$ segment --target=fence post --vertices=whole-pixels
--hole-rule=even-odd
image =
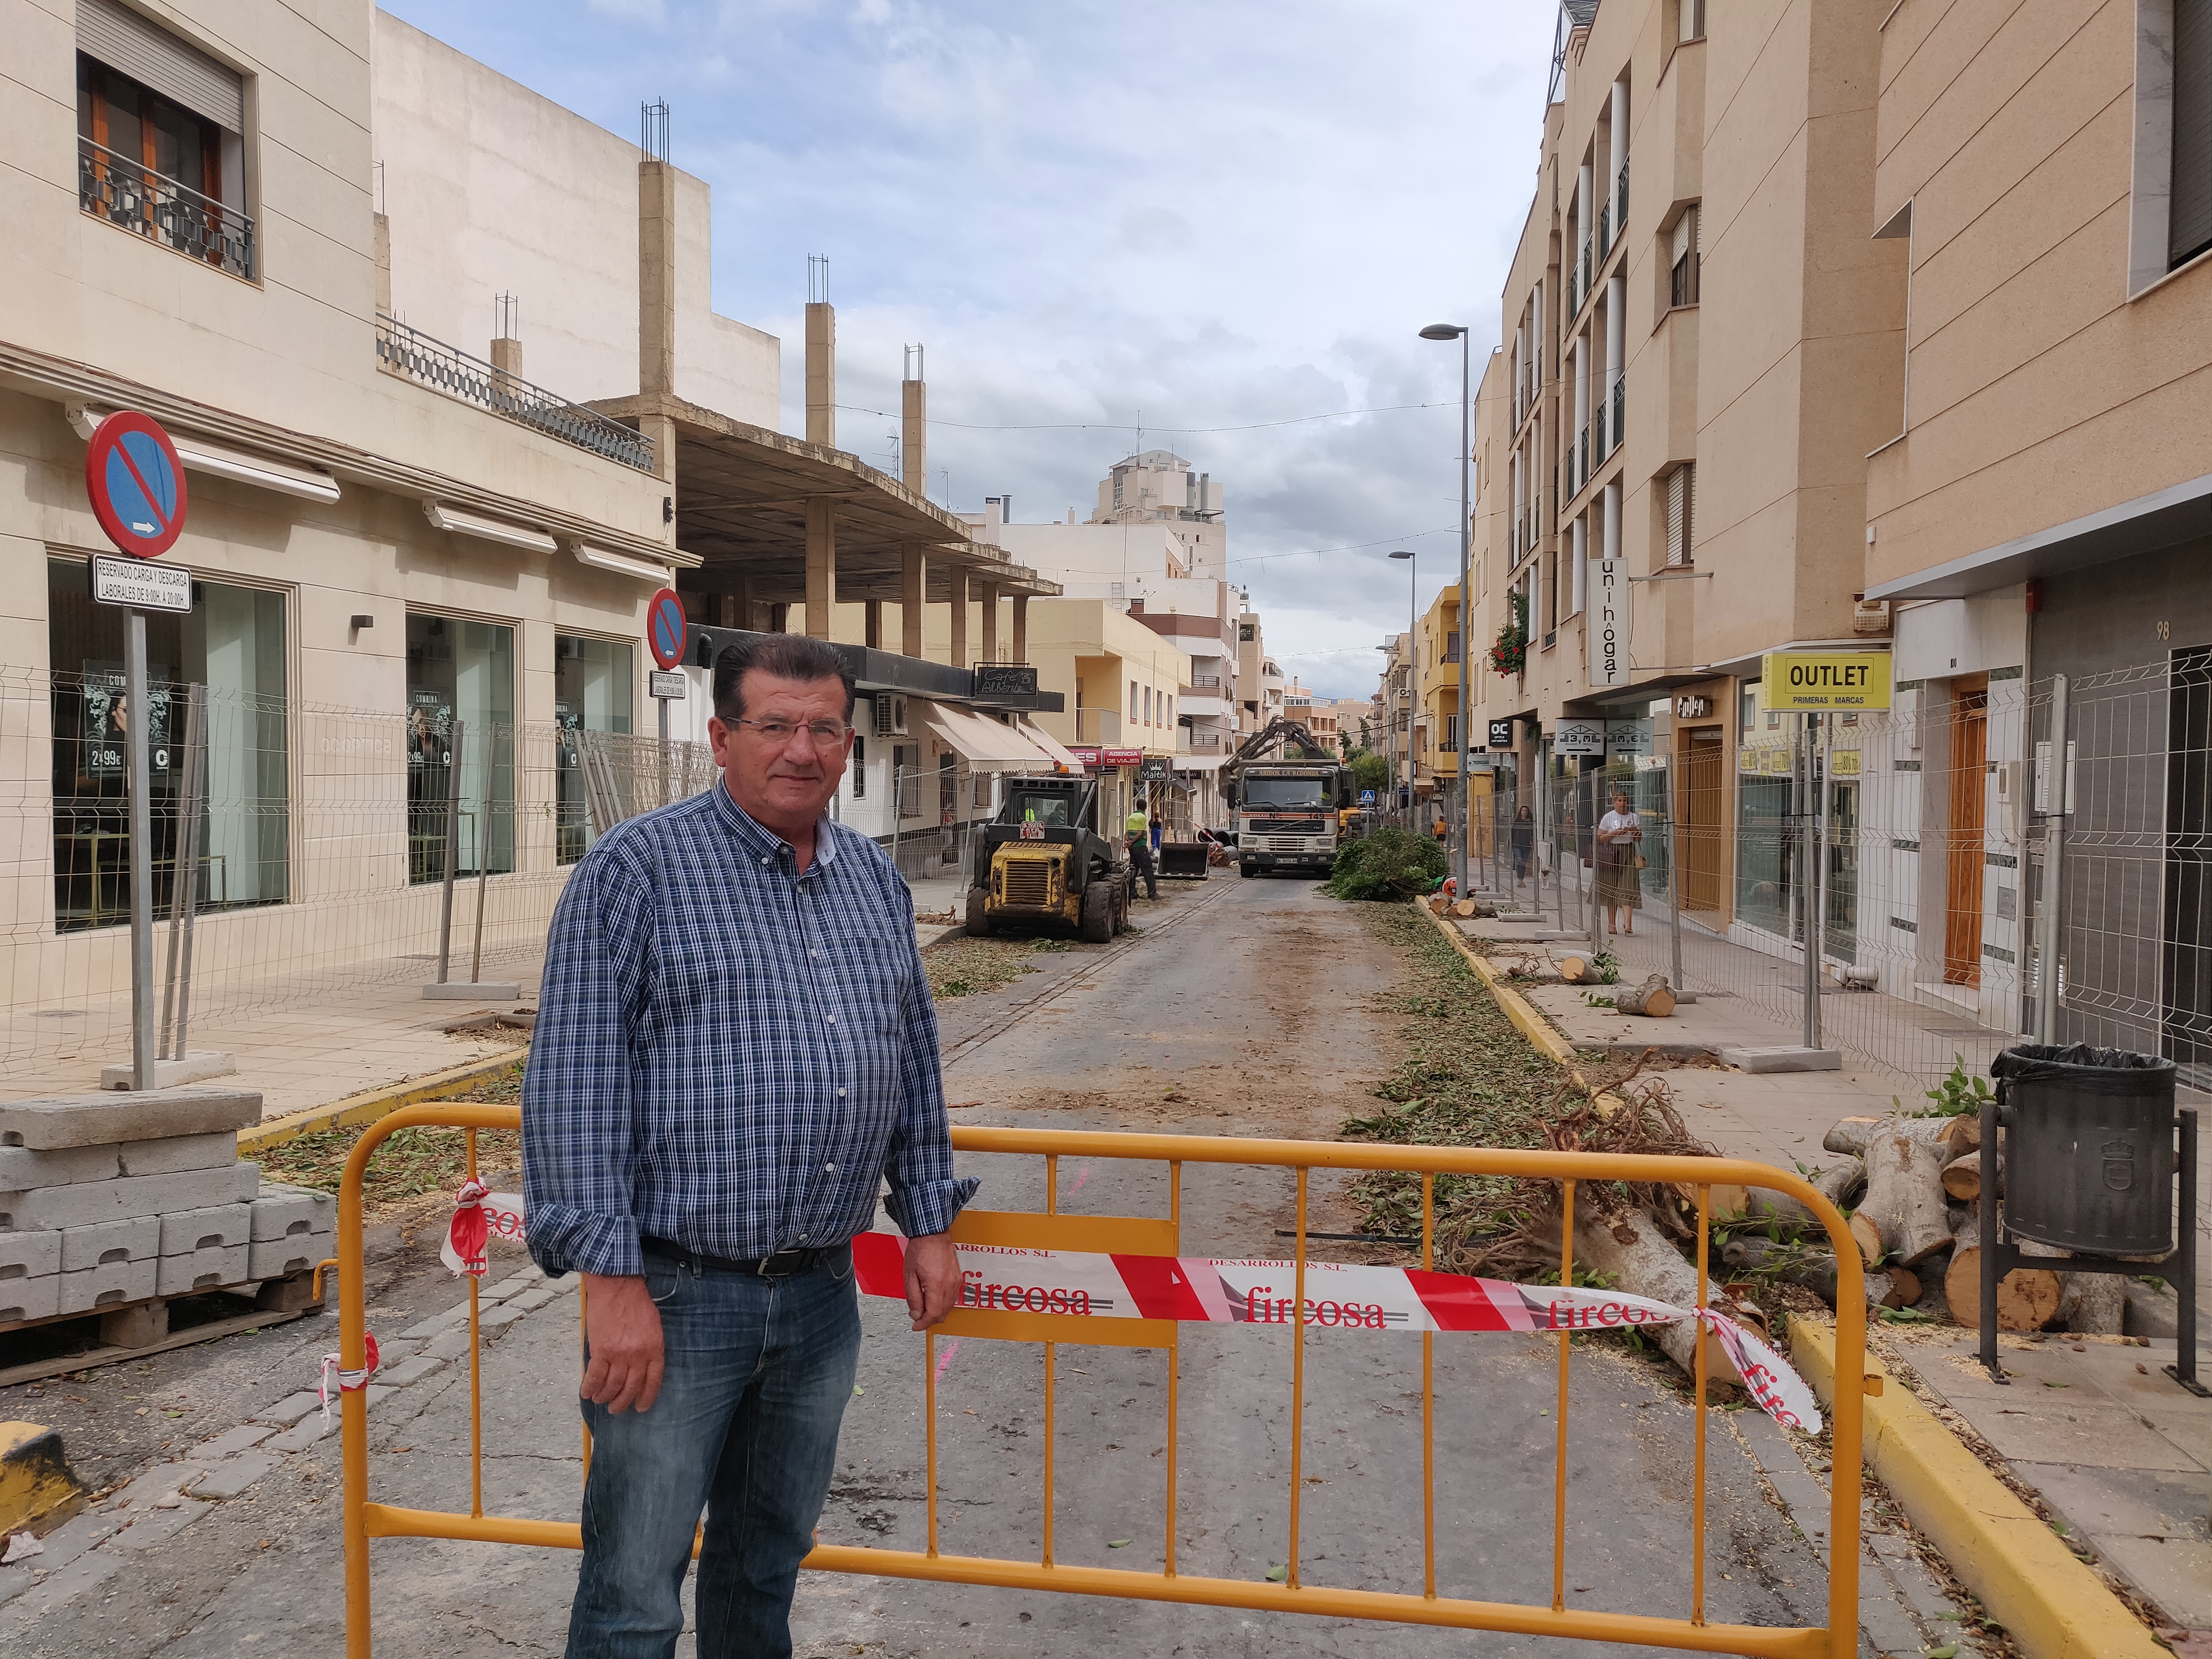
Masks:
[[[172,944],[177,978],[176,1014],[171,1058],[181,1061],[186,1056],[197,904],[197,877],[201,858],[201,825],[206,795],[208,734],[207,686],[195,684],[189,690],[185,741],[185,798],[180,863],[183,870],[181,951],[176,949],[178,898],[173,895]]]
[[[1670,901],[1671,986],[1679,1000],[1683,991],[1681,887],[1682,868],[1679,832],[1680,822],[1678,781],[1670,755],[1667,775],[1668,887]]]
[[[2059,961],[2063,927],[2063,864],[2070,774],[2068,760],[2070,689],[2069,677],[2062,673],[2053,675],[2049,763],[2041,783],[2045,790],[2044,866],[2037,921],[2038,981],[2036,1035],[2039,1045],[2057,1043]]]
[[[1800,714],[1798,724],[1801,873],[1798,886],[1805,964],[1803,978],[1804,1010],[1802,1025],[1803,1046],[1811,1050],[1820,1047],[1820,967],[1818,929],[1814,913],[1817,898],[1818,816],[1818,788],[1813,738],[1813,715]]]
[[[453,907],[458,866],[458,822],[465,723],[457,720],[451,724],[448,753],[448,787],[445,820],[445,865],[441,893],[437,983],[442,986],[449,981],[450,953]]]

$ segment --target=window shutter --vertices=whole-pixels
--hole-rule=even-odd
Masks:
[[[2169,264],[2176,267],[2212,246],[2212,0],[2173,0],[2174,40]]]
[[[1668,492],[1667,562],[1671,566],[1690,563],[1692,555],[1692,523],[1694,486],[1694,464],[1684,464],[1668,476]]]
[[[76,0],[77,46],[80,51],[237,135],[243,132],[243,83],[240,75],[112,0]]]

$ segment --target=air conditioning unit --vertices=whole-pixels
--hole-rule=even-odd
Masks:
[[[896,738],[908,736],[908,699],[902,695],[887,691],[874,693],[872,699],[872,732],[877,738]]]

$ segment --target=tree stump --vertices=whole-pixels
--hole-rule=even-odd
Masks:
[[[1569,983],[1580,983],[1593,975],[1589,961],[1580,956],[1570,955],[1561,958],[1558,970],[1563,981]]]
[[[1675,1008],[1675,995],[1662,975],[1650,975],[1640,986],[1616,993],[1615,1007],[1620,1013],[1655,1018],[1669,1018]]]
[[[1943,1188],[1951,1199],[1972,1204],[1979,1199],[1981,1188],[1980,1152],[1978,1149],[1946,1164],[1941,1177]],[[1998,1162],[1999,1196],[2002,1192],[2002,1181],[2004,1165],[2001,1152]]]

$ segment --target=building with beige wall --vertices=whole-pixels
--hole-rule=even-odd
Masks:
[[[1191,657],[1174,639],[1152,630],[1108,599],[1052,598],[1036,600],[1030,606],[1029,650],[1042,687],[1066,690],[1065,709],[1036,714],[1036,722],[1085,761],[1108,783],[1105,800],[1118,819],[1139,796],[1166,795],[1139,782],[1148,761],[1155,772],[1182,775],[1183,791],[1198,795],[1210,814],[1214,799],[1212,767],[1193,768],[1189,726],[1182,724],[1180,702],[1190,690]]]
[[[1736,697],[1765,651],[1822,641],[1878,649],[1887,641],[1859,633],[1867,453],[1893,434],[1902,373],[1901,249],[1874,236],[1875,103],[1883,3],[1775,0],[1719,8],[1687,0],[1610,0],[1569,9],[1540,146],[1534,195],[1503,295],[1502,351],[1486,374],[1478,412],[1476,565],[1487,577],[1479,651],[1525,605],[1529,641],[1524,674],[1486,678],[1478,710],[1516,723],[1512,775],[1561,837],[1584,768],[1605,768],[1636,781],[1641,809],[1664,818],[1674,776],[1689,870],[1683,898],[1694,918],[1767,949],[1790,946],[1741,916],[1735,866]],[[1596,722],[1619,737],[1620,754],[1587,761],[1555,755],[1551,737],[1563,721]]]

